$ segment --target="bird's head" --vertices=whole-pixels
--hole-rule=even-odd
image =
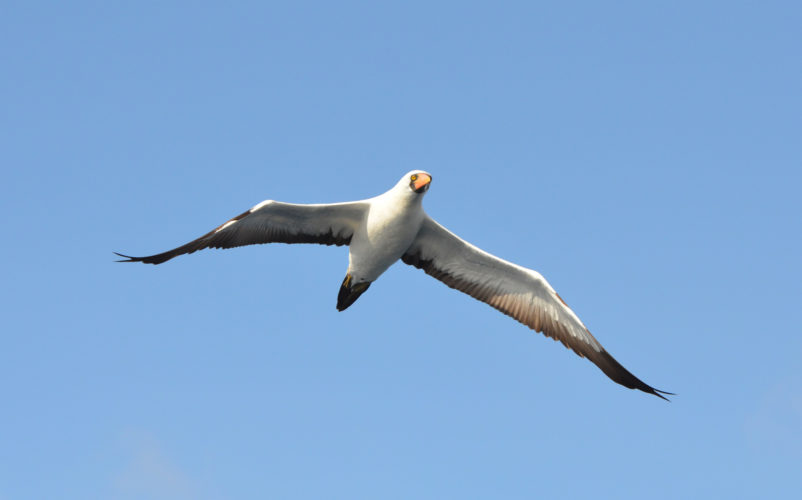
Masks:
[[[423,194],[429,189],[432,179],[431,175],[425,171],[410,171],[400,182],[399,184],[408,183],[409,189],[415,193],[419,194]]]

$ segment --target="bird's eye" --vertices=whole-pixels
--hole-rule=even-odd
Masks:
[[[413,174],[411,177],[411,181],[416,181],[418,177],[417,174]]]

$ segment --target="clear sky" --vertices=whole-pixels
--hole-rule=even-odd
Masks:
[[[288,2],[6,2],[0,8],[2,223],[0,390],[0,499],[197,499],[276,498],[322,499],[645,498],[797,498],[802,488],[802,68],[799,2]],[[396,264],[343,314],[334,308],[347,263],[346,248],[276,245],[197,253],[157,266],[115,264],[112,250],[142,256],[185,243],[266,198],[309,204],[360,199],[382,193],[410,169],[427,169],[434,177],[423,207],[442,224],[483,249],[543,273],[611,354],[648,384],[678,394],[669,402],[615,385],[587,360],[409,266]]]

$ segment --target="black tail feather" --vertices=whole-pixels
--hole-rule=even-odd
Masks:
[[[346,309],[356,301],[369,287],[371,283],[369,282],[365,282],[354,284],[352,282],[352,277],[347,274],[339,290],[337,302],[337,310],[342,311]]]

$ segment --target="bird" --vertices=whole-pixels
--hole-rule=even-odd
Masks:
[[[327,245],[349,245],[349,265],[338,292],[336,310],[343,311],[350,307],[390,266],[399,261],[419,269],[447,285],[487,304],[532,329],[560,342],[581,357],[588,359],[613,381],[629,389],[636,389],[663,399],[672,393],[656,389],[642,381],[625,368],[608,353],[573,311],[540,273],[492,255],[462,239],[438,223],[423,210],[422,201],[432,182],[432,175],[422,170],[413,170],[404,175],[391,189],[375,197],[359,201],[325,204],[293,204],[270,200],[263,201],[198,238],[174,249],[150,256],[136,257],[113,252],[124,259],[116,262],[160,264],[178,256],[209,248],[225,249],[247,245],[271,243],[313,243]]]

